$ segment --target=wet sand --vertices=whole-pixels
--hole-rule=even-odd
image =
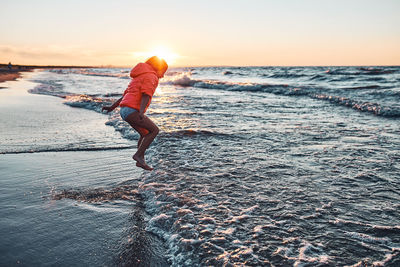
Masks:
[[[1,172],[0,187],[0,234],[3,238],[0,242],[0,265],[13,266],[19,263],[25,266],[73,266],[77,265],[88,266],[168,266],[163,256],[165,250],[159,238],[145,230],[146,225],[146,213],[139,195],[133,200],[126,201],[127,194],[122,196],[89,199],[97,192],[120,191],[126,181],[140,183],[140,177],[126,161],[127,151],[111,151],[50,152],[0,155],[0,168]],[[59,197],[58,192],[72,189],[78,193],[73,196]],[[116,169],[126,174],[114,176]]]
[[[3,87],[3,82],[16,80],[17,79],[21,77],[21,75],[20,71],[16,70],[2,69],[0,69],[0,88]]]
[[[0,265],[10,266],[18,264],[27,265],[74,265],[123,266],[139,263],[144,267],[153,262],[158,266],[166,266],[160,239],[146,232],[144,222],[145,212],[139,196],[133,201],[127,201],[121,196],[111,199],[100,199],[88,202],[85,191],[108,191],[121,186],[127,181],[140,182],[142,172],[137,170],[130,158],[131,149],[111,149],[91,151],[45,151],[55,143],[59,146],[64,142],[67,148],[72,144],[83,140],[88,143],[92,137],[88,131],[95,126],[98,132],[96,136],[102,140],[93,139],[92,143],[110,143],[114,141],[121,146],[130,143],[122,139],[114,129],[105,125],[106,116],[91,111],[73,108],[62,104],[59,98],[31,94],[26,91],[35,85],[23,78],[18,81],[8,81],[3,84],[8,88],[0,90],[0,122],[2,129],[0,137],[4,142],[0,145],[0,168],[1,172],[0,185],[0,247]],[[57,197],[58,192],[72,188],[77,192],[81,192],[80,197]],[[35,73],[22,73],[22,77],[29,77]],[[34,147],[33,152],[29,152],[29,147]],[[80,119],[85,112],[84,120]]]
[[[0,83],[3,82],[8,81],[15,80],[20,77],[20,73],[18,72],[0,72]]]

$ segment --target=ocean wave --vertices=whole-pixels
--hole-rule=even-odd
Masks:
[[[98,73],[100,72],[81,71],[75,73],[78,74],[90,76],[110,77],[117,78],[130,79],[129,73],[113,73],[103,72]]]
[[[262,75],[271,78],[289,78],[287,79],[296,78],[305,77],[309,76],[309,74],[293,73],[276,73],[272,74],[266,74]]]
[[[362,79],[362,81],[371,82],[384,82],[387,80],[383,77],[374,76],[370,77],[366,77]]]
[[[65,97],[64,104],[71,106],[71,107],[82,108],[98,112],[99,113],[106,114],[102,111],[102,107],[111,105],[115,99],[94,97],[86,95],[67,95]],[[121,134],[123,138],[131,140],[137,139],[138,135],[129,125],[129,124],[122,120],[119,114],[119,107],[112,112],[108,113],[108,120],[105,124],[112,127]]]
[[[192,79],[190,74],[181,74],[169,80],[163,81],[162,84],[170,84],[184,87],[188,87],[190,86],[198,88],[211,89],[223,90],[236,91],[241,91],[262,92],[273,93],[285,95],[303,95],[308,93],[303,91],[301,87],[290,87],[286,84],[277,84],[255,83],[233,82],[229,82],[213,80],[204,80]]]
[[[327,101],[334,104],[352,108],[352,109],[373,114],[379,116],[391,118],[396,118],[400,117],[400,108],[393,106],[388,107],[380,104],[371,102],[356,100],[346,97],[329,94],[321,93],[323,90],[319,88],[304,86],[295,87],[284,84],[250,83],[236,82],[230,82],[211,80],[205,80],[191,79],[191,72],[177,72],[161,83],[163,84],[170,84],[178,86],[220,90],[258,92],[270,93],[278,95],[297,96],[306,96],[315,99]],[[61,97],[65,99],[64,103],[69,106],[89,109],[101,113],[101,109],[103,105],[110,105],[113,99],[109,97],[120,96],[120,93],[109,93],[104,95],[105,99],[96,95],[82,95],[70,94],[64,91],[61,85],[54,83],[40,84],[29,91],[30,93],[50,95]],[[380,85],[368,85],[343,88],[344,90],[383,89]],[[371,93],[386,96],[393,95],[395,98],[399,93],[390,91],[381,92],[381,90],[378,90]],[[132,139],[132,133],[128,132],[117,127],[122,133],[126,133],[127,138]],[[178,134],[188,136],[200,133],[185,132]]]
[[[101,110],[103,106],[103,105],[107,105],[111,104],[111,101],[107,99],[89,96],[90,95],[67,95],[63,98],[65,98],[64,104],[74,107],[83,108],[96,111],[100,113],[102,112]]]
[[[42,83],[27,91],[30,93],[35,94],[50,95],[65,98],[66,94],[67,93],[63,90],[61,85],[55,84],[44,84]]]
[[[165,76],[174,76],[179,75],[183,72],[177,71],[172,71],[168,70],[165,74]]]
[[[192,86],[196,83],[200,81],[199,80],[193,79],[191,77],[191,72],[177,72],[173,74],[175,75],[166,76],[160,83],[163,84],[175,85],[183,87],[187,87]]]
[[[222,74],[225,75],[229,75],[227,76],[231,75],[242,76],[246,74],[238,72],[227,71],[223,71]]]
[[[88,109],[99,113],[106,114],[102,110],[102,106],[108,106],[112,104],[114,100],[109,98],[102,98],[94,97],[86,95],[67,95],[65,97],[64,104],[68,105],[72,107]],[[119,107],[111,113],[108,113],[108,119],[105,123],[106,125],[111,126],[122,135],[123,138],[131,140],[135,140],[138,138],[138,134],[129,126],[129,124],[122,120],[119,114]]]
[[[178,79],[176,75],[174,80],[167,81],[166,83],[172,83],[172,84],[184,87],[191,86],[196,88],[213,89],[219,90],[238,91],[259,92],[270,93],[279,95],[298,96],[307,96],[314,99],[323,100],[336,104],[352,108],[363,112],[367,112],[379,116],[395,118],[400,117],[400,109],[396,107],[386,107],[377,103],[365,102],[344,97],[320,93],[322,89],[309,86],[300,86],[296,87],[285,84],[248,83],[238,82],[230,82],[211,80],[200,80],[192,79],[190,74],[180,74]],[[382,87],[378,85],[367,85],[363,86],[349,87],[343,89],[353,90],[374,89],[382,89]]]
[[[310,243],[305,241],[303,241],[299,244],[300,248],[296,251],[291,247],[278,247],[276,251],[273,254],[274,256],[279,255],[286,259],[294,262],[293,266],[306,266],[310,265],[323,266],[331,264],[332,257],[328,256],[324,251],[322,247]]]
[[[41,84],[30,90],[27,91],[34,94],[38,94],[49,95],[63,98],[65,99],[63,103],[72,107],[83,108],[95,111],[102,113],[101,109],[103,105],[110,105],[113,99],[97,97],[100,95],[71,94],[62,90],[61,88],[55,87],[51,85],[45,84]]]
[[[76,74],[90,76],[108,77],[123,78],[129,78],[129,71],[125,70],[120,70],[119,72],[113,71],[115,72],[110,72],[110,69],[104,69],[100,68],[96,69],[77,68],[73,68],[69,69],[67,68],[65,69],[53,69],[48,71],[50,72],[54,72],[58,74]]]
[[[187,130],[182,130],[166,132],[161,132],[159,136],[160,137],[166,136],[171,137],[182,137],[201,136],[227,136],[230,134],[215,132],[205,130],[201,130],[185,129]]]
[[[385,225],[378,225],[369,223],[365,223],[357,221],[346,220],[336,218],[338,219],[332,220],[328,222],[339,226],[361,226],[365,228],[367,228],[367,230],[378,231],[389,231],[398,234],[400,234],[400,225],[391,225],[393,226]]]
[[[364,112],[368,112],[379,116],[388,117],[400,117],[400,110],[396,107],[385,107],[376,103],[357,101],[345,97],[322,94],[318,93],[322,89],[303,86],[295,87],[284,84],[273,84],[229,82],[210,80],[200,80],[192,79],[189,74],[184,74],[181,77],[174,80],[173,84],[185,87],[190,86],[198,88],[223,90],[236,91],[262,92],[280,95],[303,96],[308,96],[315,99],[324,100],[340,105],[349,107]],[[378,85],[364,85],[366,86],[361,86],[345,88],[344,89],[358,90],[365,89],[382,89],[382,87]],[[323,76],[319,76],[320,79]]]
[[[320,81],[329,79],[327,78],[329,77],[320,74],[316,74],[314,75],[309,79],[311,80],[315,80]]]
[[[390,74],[394,73],[395,71],[395,70],[379,68],[371,67],[362,67],[358,68],[362,71],[362,74],[373,75]]]
[[[109,99],[94,97],[86,95],[66,95],[65,97],[64,104],[74,107],[87,109],[102,113],[101,109],[105,105],[110,105],[112,101]],[[107,122],[105,124],[113,127],[125,138],[131,140],[137,139],[138,135],[129,125],[129,124],[122,120],[118,113],[119,109],[117,109],[113,112],[109,113],[109,117]],[[164,131],[159,134],[159,138],[168,137],[182,137],[205,136],[228,136],[228,134],[204,130],[196,129],[186,129],[184,130],[168,131],[166,132]]]
[[[379,96],[383,98],[394,98],[394,102],[399,102],[400,96],[400,91],[396,91],[388,89],[384,89],[382,90],[378,90],[369,92],[370,95],[374,95]]]
[[[400,109],[396,107],[384,107],[377,103],[365,102],[350,99],[350,98],[336,96],[321,94],[310,94],[310,97],[321,100],[325,100],[338,105],[349,107],[353,109],[374,114],[374,115],[392,118],[396,118],[400,117]]]
[[[123,94],[119,93],[93,94],[76,94],[68,92],[65,91],[62,85],[58,84],[50,83],[42,83],[31,89],[29,89],[28,92],[34,94],[49,95],[64,98],[70,101],[74,98],[81,96],[82,98],[86,98],[85,101],[87,102],[89,97],[92,97],[93,99],[97,99],[97,101],[101,101],[99,97],[104,97],[108,98],[113,97],[119,97]],[[74,104],[70,104],[71,106]]]
[[[379,89],[384,87],[377,85],[364,85],[366,86],[362,86],[348,87],[342,89],[346,89],[355,90],[364,89]]]
[[[336,69],[330,69],[326,70],[325,74],[336,75],[353,75],[357,76],[362,75],[375,75],[390,74],[395,73],[395,70],[378,68],[368,67],[361,67],[356,70],[352,69],[346,69],[342,68]]]

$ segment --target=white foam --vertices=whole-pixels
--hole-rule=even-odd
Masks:
[[[388,245],[390,241],[390,239],[386,237],[383,238],[375,237],[362,233],[354,232],[349,232],[344,234],[363,242],[376,243],[380,243]]]
[[[174,73],[174,75],[172,76],[165,76],[161,82],[161,84],[165,84],[176,85],[184,87],[192,86],[199,81],[191,78],[191,73],[189,72],[183,72],[181,73]]]
[[[330,258],[328,255],[324,254],[321,248],[317,247],[314,246],[310,243],[305,242],[301,248],[299,250],[299,254],[298,258],[294,264],[294,266],[301,266],[301,264],[305,262],[309,263],[313,263],[316,262],[324,264],[328,264]]]
[[[373,266],[386,266],[386,264],[390,262],[393,258],[398,257],[400,254],[400,248],[392,248],[392,251],[386,254],[384,259],[380,261],[375,261],[373,262]]]
[[[400,225],[387,226],[383,225],[376,225],[367,223],[363,223],[355,221],[345,220],[337,218],[334,220],[330,220],[329,222],[333,224],[340,225],[338,226],[343,225],[350,224],[364,226],[369,227],[374,229],[385,230],[400,230]]]

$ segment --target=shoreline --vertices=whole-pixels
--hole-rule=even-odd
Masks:
[[[12,81],[16,80],[21,77],[21,72],[30,72],[36,69],[56,69],[75,68],[98,68],[100,67],[88,66],[67,66],[47,65],[43,66],[37,65],[14,65],[10,68],[9,69],[8,64],[0,64],[0,84],[5,82],[8,81]],[[4,88],[6,87],[0,86],[0,88]]]

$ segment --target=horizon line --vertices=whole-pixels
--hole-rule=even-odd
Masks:
[[[170,68],[187,68],[210,67],[229,67],[233,68],[238,67],[400,67],[400,64],[396,65],[375,64],[373,65],[370,64],[366,65],[359,65],[355,64],[355,65],[350,64],[346,65],[328,65],[330,64],[324,65],[225,65],[221,64],[222,65],[174,65],[170,66]],[[48,65],[18,64],[13,64],[12,62],[12,66],[16,67],[17,66],[21,67],[40,68],[130,68],[134,65],[114,65],[110,64],[98,65],[54,65],[46,64]],[[0,63],[0,66],[8,66],[8,63]]]

